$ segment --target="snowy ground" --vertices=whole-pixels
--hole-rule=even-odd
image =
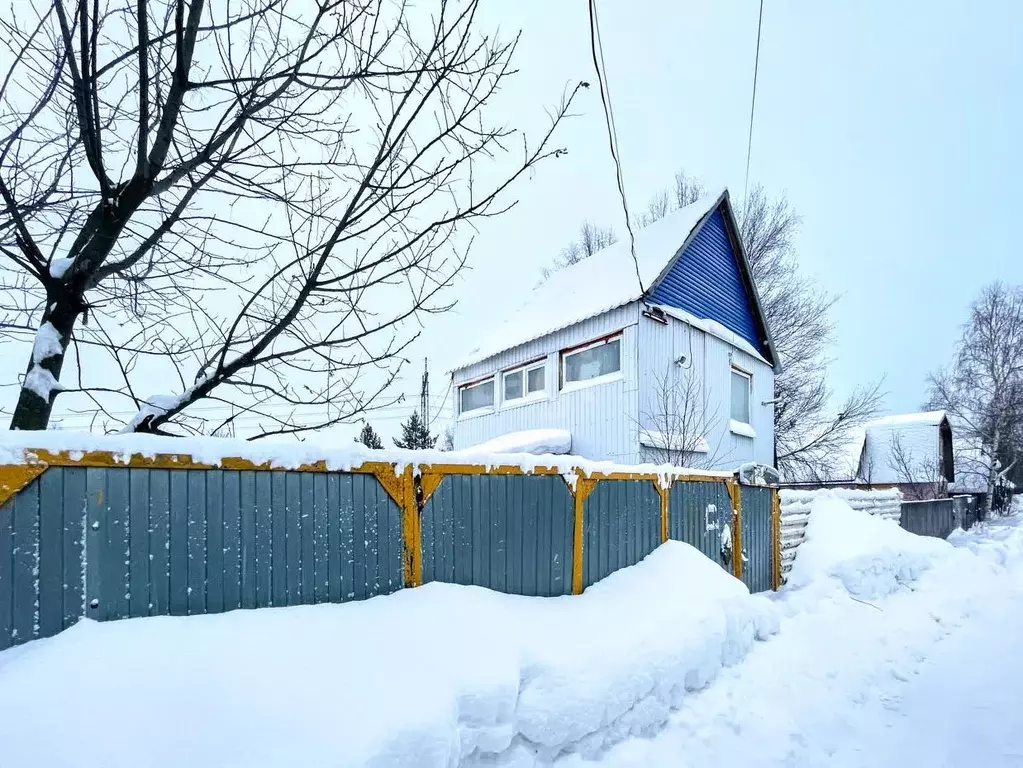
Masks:
[[[908,562],[902,574],[909,580],[888,596],[868,595],[859,603],[843,588],[828,594],[819,583],[811,589],[820,599],[797,608],[796,595],[780,596],[779,602],[799,611],[783,620],[778,636],[754,648],[743,662],[725,671],[715,683],[689,699],[655,738],[625,741],[602,755],[599,766],[833,766],[1023,767],[1023,525],[1020,518],[1009,518],[952,537],[960,552],[934,564],[916,580]],[[572,757],[560,761],[565,765],[594,765]],[[961,557],[961,550],[971,550],[973,559]]]
[[[531,766],[557,764],[563,768],[622,766],[1023,766],[1023,546],[1023,527],[1013,518],[953,536],[953,544],[918,537],[831,499],[816,506],[788,588],[770,598],[755,596],[686,544],[668,543],[636,567],[618,572],[577,598],[538,599],[510,597],[475,588],[433,585],[355,604],[235,612],[219,616],[83,623],[61,636],[0,653],[0,767],[34,765],[92,768],[124,766]]]

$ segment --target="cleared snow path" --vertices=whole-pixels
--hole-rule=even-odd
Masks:
[[[980,556],[963,560],[961,550],[943,567],[939,562],[909,588],[863,604],[841,593],[803,595],[777,636],[755,648],[743,662],[726,670],[712,686],[687,700],[665,729],[652,739],[633,739],[614,746],[599,763],[612,766],[826,766],[893,766],[922,765],[937,768],[1023,766],[1023,562],[1023,519],[1010,518],[973,533],[954,536],[956,546]],[[562,765],[594,765],[570,755]],[[778,601],[793,604],[798,592]]]

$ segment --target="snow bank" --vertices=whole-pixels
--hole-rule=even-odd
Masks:
[[[91,767],[146,766],[414,765],[507,764],[519,757],[550,758],[567,750],[589,756],[627,735],[648,734],[662,726],[690,692],[705,687],[723,668],[743,658],[757,639],[777,632],[778,614],[767,598],[755,596],[694,548],[671,541],[634,566],[617,572],[579,596],[547,599],[509,596],[482,589],[437,583],[358,603],[244,611],[209,616],[136,619],[102,624],[87,621],[58,636],[0,653],[0,742],[5,764]],[[115,723],[117,738],[100,738]]]
[[[658,475],[666,485],[671,477],[681,474],[728,478],[732,473],[649,464],[621,465],[605,461],[594,461],[575,456],[535,455],[527,453],[444,452],[436,450],[369,449],[356,442],[345,442],[342,446],[290,441],[250,441],[209,437],[169,437],[145,434],[98,435],[54,430],[50,431],[0,431],[0,465],[25,463],[33,460],[32,451],[41,449],[53,452],[68,451],[74,455],[94,451],[111,452],[117,460],[127,464],[133,454],[151,458],[158,454],[185,454],[198,463],[218,466],[227,458],[238,458],[280,469],[292,469],[322,461],[329,470],[346,471],[368,462],[394,463],[397,474],[409,465],[417,470],[421,465],[444,464],[499,466],[516,466],[526,473],[542,469],[553,469],[567,475],[579,470],[586,474],[618,472],[631,472]]]
[[[458,452],[461,455],[469,455],[503,453],[526,453],[536,455],[552,454],[557,455],[570,454],[572,442],[571,432],[563,429],[534,429],[508,433]]]
[[[894,521],[853,509],[834,493],[823,493],[814,498],[804,540],[797,552],[787,583],[796,589],[822,577],[836,577],[850,594],[866,599],[884,596],[916,581],[934,560],[953,549],[948,543],[929,537],[918,536],[905,531]]]

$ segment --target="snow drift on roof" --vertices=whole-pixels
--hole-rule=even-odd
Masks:
[[[933,426],[938,426],[946,417],[946,412],[942,410],[894,415],[883,417],[872,421],[867,424],[868,428],[876,426],[893,426],[909,424],[917,424]]]
[[[458,452],[463,455],[518,453],[538,455],[561,455],[571,453],[572,435],[567,429],[534,429],[508,433]]]
[[[641,298],[642,294],[628,240],[622,240],[569,267],[557,271],[534,289],[523,304],[495,322],[490,331],[482,335],[480,344],[457,363],[456,370],[484,360],[502,352]],[[689,205],[636,232],[635,247],[643,288],[648,291],[664,269],[681,248],[699,222],[713,209],[725,192],[721,190]]]

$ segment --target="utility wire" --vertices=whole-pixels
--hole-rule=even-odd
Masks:
[[[591,51],[605,114],[610,150],[616,169],[616,180],[622,203],[630,244],[630,249],[641,294],[645,293],[635,246],[635,239],[625,193],[622,169],[617,146],[617,137],[608,85],[606,81],[606,72],[597,16],[596,0],[588,0],[589,14]]]
[[[763,12],[763,0],[760,0],[760,5],[758,23],[754,73],[749,128],[746,170],[744,188],[744,205],[747,200],[752,140],[754,121],[755,107],[758,73],[759,57]]]

